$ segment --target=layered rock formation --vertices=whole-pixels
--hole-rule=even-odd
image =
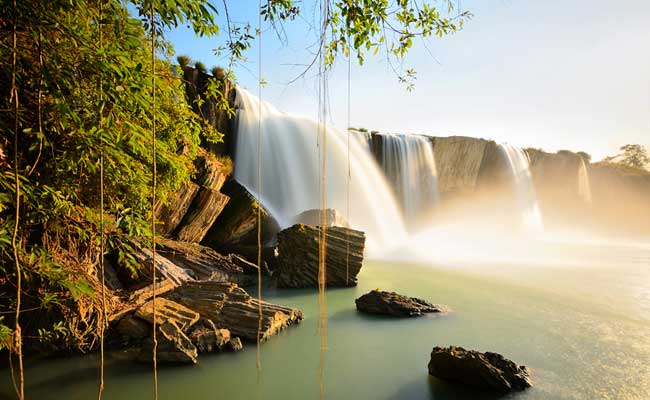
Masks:
[[[496,353],[487,352],[483,353],[471,350],[466,350],[461,347],[451,346],[446,348],[434,347],[431,354],[431,359],[428,365],[429,374],[438,378],[467,385],[486,390],[500,391],[523,390],[531,386],[530,374],[525,366],[520,366]]]
[[[421,316],[427,313],[439,313],[446,310],[443,306],[433,304],[422,299],[401,295],[394,292],[389,292],[377,290],[373,290],[365,294],[355,300],[357,310],[366,313],[386,315],[394,317],[414,317]]]
[[[193,281],[181,286],[172,292],[169,297],[179,303],[199,312],[201,316],[210,320],[217,326],[227,329],[234,335],[250,341],[257,341],[258,327],[259,305],[262,309],[262,328],[259,334],[261,340],[265,340],[285,328],[300,322],[303,318],[303,314],[300,310],[276,305],[262,301],[252,297],[243,289],[232,283],[208,281]]]
[[[232,180],[225,184],[222,191],[230,197],[230,201],[201,243],[225,253],[236,253],[241,255],[251,262],[257,262],[257,225],[259,208],[262,218],[262,243],[267,247],[272,247],[274,238],[280,228],[274,218],[256,201],[255,197],[236,181]]]
[[[278,233],[278,268],[274,275],[277,279],[278,287],[318,287],[319,247],[320,228],[308,225],[297,224]],[[357,275],[362,267],[363,255],[365,244],[365,234],[360,231],[342,227],[328,227],[326,237],[326,281],[328,287],[345,286],[355,286],[357,282]]]

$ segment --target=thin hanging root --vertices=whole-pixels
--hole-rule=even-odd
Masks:
[[[325,376],[327,340],[326,287],[326,254],[327,214],[326,210],[327,202],[326,182],[327,128],[326,124],[327,110],[326,94],[327,88],[326,66],[324,63],[323,53],[326,36],[327,27],[329,20],[329,0],[325,0],[321,5],[321,30],[319,60],[319,125],[319,129],[322,134],[321,144],[322,146],[322,153],[320,170],[321,174],[321,185],[320,189],[321,195],[321,215],[320,222],[321,228],[319,238],[319,262],[318,277],[319,299],[319,324],[320,346],[319,379],[320,398],[325,399]]]
[[[20,400],[24,400],[24,370],[22,348],[22,335],[19,320],[21,304],[22,284],[22,273],[18,253],[18,236],[20,213],[20,183],[18,174],[19,170],[18,165],[18,147],[19,143],[18,136],[19,117],[18,119],[19,105],[18,92],[16,84],[17,66],[17,9],[16,0],[12,0],[13,19],[12,24],[12,72],[10,101],[13,100],[14,110],[14,150],[13,154],[15,186],[15,221],[11,243],[14,260],[17,279],[17,287],[15,318],[15,327],[13,341],[13,347],[18,355],[19,367],[19,382],[16,393]],[[11,351],[9,356],[11,361]],[[12,380],[14,375],[12,370]]]
[[[152,280],[153,294],[152,303],[153,325],[153,362],[154,400],[158,400],[158,382],[157,359],[157,349],[158,345],[157,338],[157,328],[156,289],[156,233],[155,214],[154,210],[156,198],[156,182],[157,178],[156,149],[156,112],[155,103],[156,99],[155,62],[156,35],[155,24],[155,14],[154,1],[152,0],[150,9],[151,35],[151,57],[152,73],[151,77],[152,87],[152,142],[153,164],[152,194],[151,207],[152,251]]]
[[[258,389],[260,389],[262,368],[261,363],[261,349],[260,349],[263,319],[262,306],[262,278],[261,269],[262,247],[261,234],[262,230],[261,209],[262,180],[261,173],[262,169],[261,165],[262,161],[262,124],[261,120],[262,106],[262,5],[261,0],[258,0],[259,13],[258,14],[258,25],[259,43],[258,56],[259,60],[258,65],[258,95],[259,99],[258,104],[258,149],[257,153],[258,163],[258,181],[257,190],[258,194],[257,209],[257,245],[258,249],[257,258],[257,271],[258,283],[257,287],[258,303],[258,327],[256,343],[256,365]]]
[[[105,360],[104,347],[104,335],[107,324],[106,315],[105,271],[104,266],[104,167],[103,142],[100,149],[100,244],[99,261],[101,280],[101,317],[98,321],[98,325],[100,341],[100,381],[98,391],[98,400],[102,399],[104,388],[104,364]],[[102,134],[103,124],[102,103],[103,105],[103,81],[102,72],[100,69],[99,88],[99,122],[100,134]],[[99,0],[99,16],[98,20],[99,40],[99,47],[103,50],[102,22],[103,2]]]
[[[346,219],[349,226],[350,222],[350,194],[351,172],[350,149],[350,128],[351,120],[350,122],[351,110],[351,55],[350,50],[348,50],[347,81],[347,167],[348,171],[347,178],[347,188],[346,186],[347,202]],[[346,287],[349,283],[349,263],[350,249],[349,230],[346,230]],[[348,36],[347,42],[349,46],[349,34]]]

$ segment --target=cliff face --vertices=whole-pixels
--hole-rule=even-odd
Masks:
[[[591,165],[590,173],[593,201],[593,214],[597,216],[597,227],[618,233],[630,233],[636,235],[646,235],[650,233],[650,172],[607,162],[600,162]]]
[[[433,147],[438,175],[438,188],[443,197],[450,194],[457,194],[470,193],[475,191],[479,182],[479,177],[484,161],[486,150],[494,145],[494,143],[486,140],[459,136],[451,137],[436,137],[432,138]]]

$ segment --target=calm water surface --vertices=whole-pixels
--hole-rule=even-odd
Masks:
[[[328,399],[492,399],[472,390],[455,387],[428,376],[427,365],[432,346],[454,344],[485,351],[496,351],[531,368],[535,385],[532,389],[500,398],[519,399],[650,399],[650,251],[647,246],[604,247],[583,245],[569,249],[573,257],[585,262],[546,265],[482,264],[413,265],[401,262],[368,262],[361,271],[358,288],[330,290],[327,294],[328,344],[325,385]],[[319,338],[317,332],[318,301],[315,292],[310,290],[266,290],[267,300],[301,308],[307,316],[303,323],[280,334],[263,345],[261,384],[257,383],[254,345],[249,345],[243,352],[203,355],[196,366],[162,367],[159,374],[160,399],[318,399]],[[98,356],[90,355],[26,363],[27,394],[29,399],[96,399]],[[393,290],[448,305],[453,311],[448,315],[399,320],[367,316],[355,312],[354,299],[373,288]],[[107,355],[105,399],[152,399],[152,375],[150,367],[131,363],[126,351]],[[12,398],[11,384],[7,372],[2,370],[0,398]]]

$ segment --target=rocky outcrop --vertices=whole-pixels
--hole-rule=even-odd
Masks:
[[[201,242],[218,217],[224,209],[229,201],[229,197],[216,190],[202,187],[194,199],[189,210],[185,215],[178,228],[175,236],[178,240],[188,242]]]
[[[158,363],[170,363],[193,364],[197,362],[198,357],[198,353],[197,349],[192,342],[177,324],[172,319],[159,326],[156,337],[157,341],[156,358]],[[137,361],[149,363],[153,361],[153,341],[150,337],[141,348]]]
[[[213,76],[189,66],[182,67],[188,104],[192,105],[194,111],[219,132],[224,134],[223,142],[219,143],[205,143],[204,145],[212,151],[220,154],[224,154],[228,153],[233,141],[231,126],[232,115],[230,115],[223,105],[223,99],[232,106],[234,103],[235,93],[234,86],[228,80],[224,72],[217,76]],[[211,95],[206,91],[212,79],[218,91],[215,97]]]
[[[187,243],[168,240],[160,240],[158,253],[177,265],[185,269],[192,278],[199,280],[210,280],[222,282],[233,282],[243,286],[253,285],[256,281],[257,266],[234,254],[223,255],[208,247],[193,243]]]
[[[298,323],[303,319],[303,314],[300,310],[276,305],[264,301],[260,302],[234,283],[228,283],[209,281],[196,281],[187,283],[173,291],[168,297],[200,313],[202,317],[211,320],[216,326],[227,329],[234,335],[250,341],[256,341],[258,334],[258,325],[259,307],[261,304],[262,316],[262,328],[259,334],[260,340],[265,340],[288,326]]]
[[[250,262],[256,262],[256,251],[254,257],[250,256],[250,251],[243,251],[257,246],[257,233],[258,207],[260,208],[262,219],[262,243],[266,245],[270,244],[279,230],[279,226],[275,220],[256,200],[245,188],[233,180],[226,182],[222,190],[231,199],[201,243],[225,253],[235,253],[244,255]]]
[[[215,154],[208,152],[201,148],[194,162],[196,170],[196,176],[194,180],[199,186],[213,190],[220,191],[229,176],[232,172],[232,161],[227,157],[222,157],[218,158]]]
[[[642,169],[633,168],[628,166],[606,162],[591,164],[590,169],[591,186],[593,202],[591,210],[593,216],[591,220],[593,228],[613,233],[646,237],[650,232],[650,172]]]
[[[319,249],[319,242],[320,228],[308,225],[297,224],[278,233],[278,267],[274,275],[277,279],[278,287],[318,287]],[[357,276],[362,266],[365,242],[365,234],[360,231],[342,227],[328,227],[326,237],[326,283],[328,287],[355,286],[357,282]]]
[[[230,330],[224,329],[218,329],[212,321],[208,319],[203,319],[202,321],[194,326],[189,335],[192,342],[200,353],[206,353],[220,351],[228,346],[230,342],[237,338],[231,338]]]
[[[159,221],[156,227],[157,233],[166,236],[171,234],[179,225],[181,221],[190,208],[191,205],[200,189],[199,185],[193,182],[187,182],[164,203],[158,203],[155,208],[156,219]]]
[[[157,298],[155,301],[155,318],[156,324],[161,325],[169,321],[173,321],[181,330],[186,331],[196,323],[200,317],[198,313],[180,304],[174,302],[165,298]],[[151,300],[136,310],[135,316],[143,320],[153,324],[154,320],[154,300]]]
[[[431,354],[431,359],[428,365],[429,374],[438,378],[471,386],[482,389],[498,391],[524,390],[532,385],[528,369],[524,366],[520,366],[496,353],[487,352],[483,353],[471,350],[466,350],[461,347],[451,346],[446,348],[434,347]]]
[[[456,194],[472,192],[476,189],[481,168],[485,166],[484,158],[486,151],[495,146],[494,142],[474,138],[458,136],[450,137],[438,137],[432,138],[438,176],[438,189],[443,195],[448,194]]]
[[[401,295],[394,292],[389,292],[377,290],[373,290],[365,294],[355,300],[357,310],[366,313],[386,315],[394,317],[412,317],[421,316],[427,313],[439,313],[446,310],[443,306],[433,304],[421,299]]]
[[[316,226],[321,226],[322,215],[321,210],[316,209],[312,209],[303,212],[295,216],[293,219],[294,224],[302,224]],[[325,209],[326,226],[330,226],[349,227],[348,221],[346,219],[337,209]]]

